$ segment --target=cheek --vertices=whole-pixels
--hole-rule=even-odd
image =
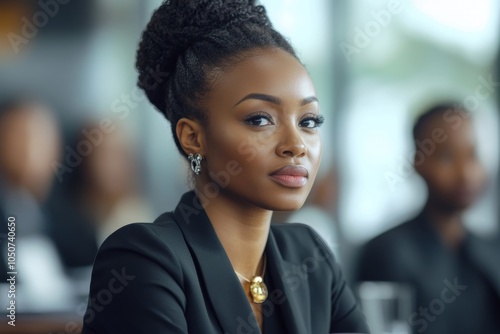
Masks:
[[[313,163],[319,164],[321,160],[322,154],[322,143],[321,139],[319,135],[316,135],[311,137],[307,144],[308,146],[308,152],[310,152],[310,158]]]
[[[238,175],[246,172],[252,164],[256,162],[258,155],[259,157],[268,146],[260,144],[256,134],[229,126],[225,126],[218,129],[209,129],[207,132],[207,148],[208,148],[206,164],[209,172],[216,173],[226,172],[233,176],[236,174],[237,169]]]
[[[309,163],[311,164],[310,168],[311,174],[315,177],[319,168],[322,156],[322,142],[320,137],[318,133],[318,135],[309,135],[309,137],[304,140],[304,142],[307,148],[308,156]]]
[[[486,171],[481,164],[477,163],[475,163],[471,168],[469,179],[468,181],[470,182],[473,187],[478,188],[478,189],[483,187],[487,184],[488,180],[488,176]]]
[[[437,191],[444,191],[452,187],[453,183],[454,175],[452,168],[448,168],[437,163],[430,163],[425,169],[423,175],[424,177],[432,188]]]

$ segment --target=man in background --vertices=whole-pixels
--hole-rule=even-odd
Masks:
[[[464,226],[463,213],[476,202],[486,182],[485,173],[478,159],[471,115],[462,105],[452,103],[434,106],[421,115],[414,126],[413,135],[417,149],[414,161],[415,170],[424,180],[428,189],[428,197],[424,208],[417,217],[394,228],[373,239],[362,249],[357,274],[357,281],[387,281],[407,284],[414,288],[416,301],[412,309],[413,313],[406,315],[408,323],[414,333],[443,334],[500,333],[500,245],[492,240],[483,240],[469,233]]]

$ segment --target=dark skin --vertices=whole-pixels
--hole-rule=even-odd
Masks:
[[[429,195],[424,210],[434,224],[443,241],[449,248],[454,249],[459,247],[465,236],[465,230],[462,219],[464,211],[471,207],[477,200],[485,183],[485,173],[477,157],[475,135],[472,122],[457,110],[455,113],[462,116],[460,123],[454,123],[446,122],[442,115],[436,115],[430,119],[419,136],[421,140],[432,138],[435,129],[442,129],[446,135],[439,138],[446,139],[441,143],[437,143],[434,151],[422,160],[415,164],[415,168],[425,181],[428,187]]]
[[[186,154],[199,153],[203,156],[202,173],[195,178],[195,191],[202,200],[206,211],[235,271],[250,279],[255,275],[262,273],[263,258],[270,227],[271,217],[274,210],[297,210],[303,205],[310,191],[317,173],[321,157],[321,143],[316,121],[319,111],[315,88],[305,68],[291,55],[279,49],[258,49],[247,53],[244,58],[218,76],[203,104],[207,117],[205,122],[183,118],[177,124],[177,135]],[[269,174],[287,165],[299,165],[307,169],[308,175],[304,184],[296,187],[285,186],[275,181]],[[254,304],[248,291],[249,283],[240,279],[261,329],[263,323],[261,304]],[[206,188],[217,183],[218,194],[212,197]],[[214,176],[225,172],[230,176],[227,182]]]

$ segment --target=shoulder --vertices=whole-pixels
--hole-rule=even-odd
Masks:
[[[467,236],[466,242],[466,246],[472,248],[475,252],[479,252],[480,254],[484,254],[484,256],[490,256],[492,255],[496,257],[500,256],[500,236],[496,235],[490,236],[478,235],[470,231]]]
[[[96,289],[106,284],[111,272],[124,270],[135,278],[134,286],[141,287],[141,283],[171,279],[181,286],[184,279],[183,269],[185,265],[183,259],[190,254],[179,228],[173,219],[157,220],[152,223],[134,223],[123,226],[111,234],[101,245],[95,258],[92,274],[92,288]]]
[[[134,223],[123,226],[108,236],[100,247],[95,260],[95,264],[105,264],[109,262],[114,263],[118,262],[122,259],[142,259],[146,263],[172,268],[180,269],[181,265],[178,260],[181,255],[189,251],[188,250],[179,227],[169,214],[164,214],[152,223]]]
[[[418,222],[411,220],[394,227],[384,232],[370,240],[366,244],[363,248],[366,251],[384,250],[391,251],[400,247],[400,246],[407,245],[410,240],[415,237],[415,233],[418,228]]]
[[[139,246],[146,247],[159,243],[167,245],[175,244],[175,241],[180,239],[181,232],[178,226],[169,213],[164,213],[152,223],[139,222],[128,224],[119,228],[106,238],[101,247],[101,248],[105,248],[119,245],[123,247],[130,246],[138,247]]]
[[[374,238],[361,247],[358,257],[356,273],[355,275],[357,280],[402,280],[407,276],[408,266],[417,266],[416,264],[422,262],[422,255],[420,242],[418,239],[419,221],[410,220],[395,227],[385,232]],[[414,259],[410,262],[408,259]]]
[[[84,333],[100,332],[98,333],[138,333],[147,328],[147,332],[158,332],[158,328],[166,328],[175,321],[174,326],[186,327],[183,317],[187,302],[185,294],[186,274],[184,268],[186,264],[182,257],[188,252],[176,222],[168,219],[151,223],[133,223],[122,227],[110,235],[102,244],[95,259],[93,268],[89,294],[89,302],[84,318]],[[166,314],[158,311],[169,309],[173,316],[169,319]],[[137,321],[133,319],[143,319],[143,321]]]

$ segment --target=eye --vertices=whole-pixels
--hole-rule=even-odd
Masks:
[[[246,118],[245,121],[248,124],[252,126],[262,127],[263,126],[271,125],[273,124],[272,120],[270,116],[266,114],[259,114],[257,115],[253,115]]]
[[[303,127],[312,129],[320,127],[324,122],[324,117],[320,115],[316,116],[309,116],[305,118],[300,122],[300,126]]]

